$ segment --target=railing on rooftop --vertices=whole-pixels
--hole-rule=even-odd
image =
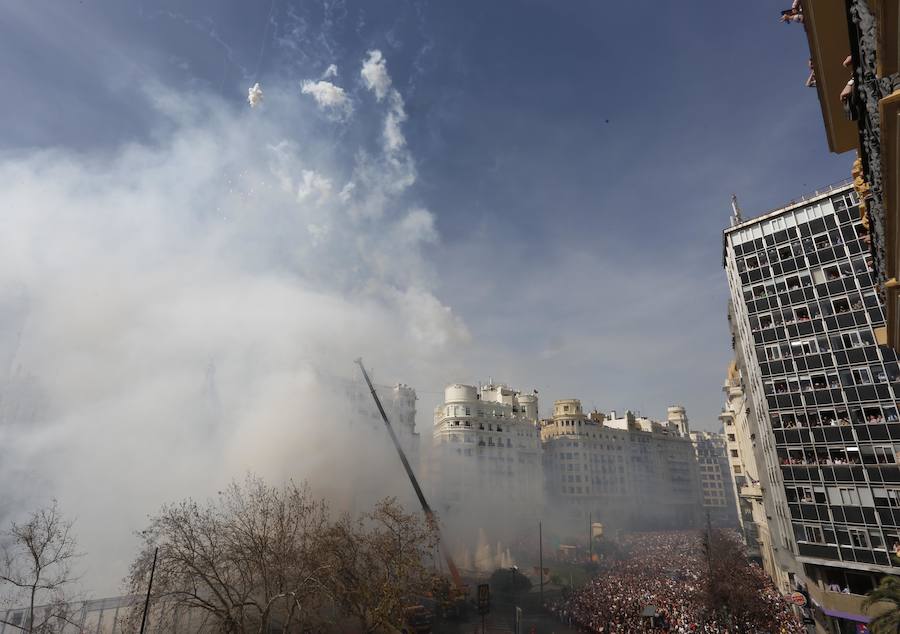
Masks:
[[[847,187],[853,184],[853,178],[847,178],[832,184],[828,185],[824,188],[813,192],[801,195],[798,199],[794,199],[785,204],[760,214],[756,217],[761,217],[781,211],[812,200],[822,196]],[[746,219],[751,221],[751,218]]]

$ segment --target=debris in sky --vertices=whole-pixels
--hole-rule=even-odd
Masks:
[[[251,108],[255,107],[261,103],[263,99],[263,92],[261,88],[259,83],[257,81],[248,91],[248,102]]]
[[[310,95],[314,98],[320,109],[329,111],[339,117],[352,115],[353,107],[345,91],[341,88],[327,81],[322,80],[315,82],[307,80],[301,83],[301,93]]]

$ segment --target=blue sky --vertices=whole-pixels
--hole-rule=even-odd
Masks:
[[[848,176],[851,157],[828,154],[815,93],[804,86],[808,53],[801,28],[778,23],[779,3],[636,3],[533,1],[384,2],[31,0],[0,5],[0,59],[0,81],[7,89],[0,112],[0,388],[0,440],[9,450],[0,471],[6,499],[54,495],[87,519],[88,552],[111,552],[96,580],[123,574],[132,552],[119,527],[137,528],[154,505],[187,493],[199,495],[244,469],[303,476],[334,469],[323,450],[341,422],[328,398],[328,377],[351,375],[353,358],[362,353],[381,382],[407,382],[419,390],[419,421],[426,429],[444,383],[493,379],[540,392],[545,412],[554,398],[579,397],[589,406],[664,416],[666,404],[684,403],[696,428],[716,429],[723,377],[731,353],[726,319],[727,287],[721,267],[721,236],[733,191],[750,216]],[[264,87],[264,104],[250,110],[246,91],[256,81]],[[90,523],[117,507],[117,520]]]
[[[419,175],[408,196],[433,212],[440,241],[428,251],[436,295],[465,321],[475,345],[452,356],[446,380],[475,380],[489,376],[543,389],[549,397],[578,396],[602,408],[635,408],[659,416],[667,402],[685,402],[698,426],[713,427],[720,400],[718,388],[729,354],[725,323],[726,288],[720,269],[720,229],[726,223],[730,193],[737,192],[747,214],[757,213],[847,175],[849,159],[828,154],[814,92],[804,87],[806,46],[801,30],[777,23],[778,2],[742,3],[715,12],[699,3],[641,3],[626,9],[606,2],[289,2],[96,2],[34,2],[5,5],[0,54],[18,62],[0,67],[3,85],[16,87],[0,107],[0,143],[6,153],[62,147],[86,156],[134,143],[153,143],[168,122],[148,105],[144,90],[153,81],[184,94],[211,94],[241,108],[251,82],[295,81],[320,75],[330,63],[347,70],[350,93],[362,90],[354,69],[370,48],[382,50],[407,109],[406,135]],[[324,132],[339,152],[373,125],[364,111],[350,124]]]

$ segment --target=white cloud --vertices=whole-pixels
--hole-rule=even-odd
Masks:
[[[317,81],[305,80],[301,85],[301,90],[303,94],[311,95],[315,100],[320,109],[324,110],[340,117],[346,117],[352,114],[353,108],[351,101],[344,90],[330,82],[322,80]]]
[[[338,67],[332,63],[327,67],[326,71],[322,74],[321,79],[327,79],[333,77],[338,77]]]
[[[364,61],[360,73],[368,89],[374,92],[378,101],[382,101],[388,93],[392,83],[386,67],[386,61],[379,49],[368,51],[368,58]]]

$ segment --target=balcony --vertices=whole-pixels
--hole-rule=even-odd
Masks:
[[[866,596],[853,594],[846,594],[826,590],[811,582],[807,588],[811,598],[828,616],[845,617],[850,614],[860,620],[866,621],[887,611],[891,608],[890,604],[884,603],[875,604],[867,613],[861,606]]]
[[[858,141],[858,129],[855,123],[847,119],[840,94],[850,77],[850,71],[843,66],[843,62],[850,54],[850,45],[846,7],[844,2],[803,2],[804,22],[811,56],[816,77],[816,87],[824,121],[829,149],[835,153],[842,153],[856,148]]]
[[[743,498],[758,500],[762,500],[763,494],[763,489],[759,483],[752,483],[741,486],[739,492],[740,497]]]

